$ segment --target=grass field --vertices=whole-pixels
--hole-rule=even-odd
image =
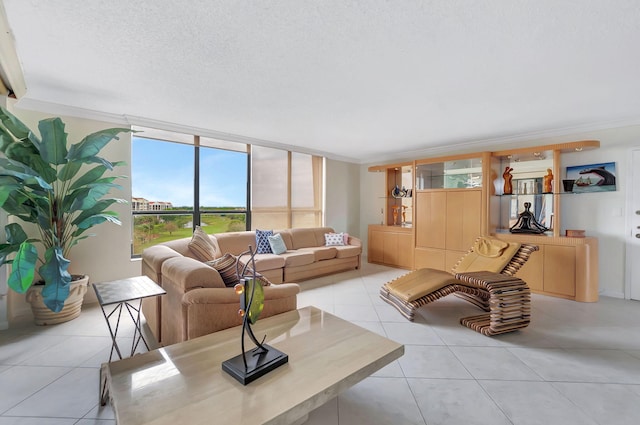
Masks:
[[[140,255],[145,248],[172,240],[191,237],[193,231],[191,225],[190,216],[162,216],[162,221],[155,216],[136,216],[134,220],[134,240],[133,255]],[[207,234],[220,233],[231,231],[241,231],[246,229],[244,214],[222,215],[207,214],[202,217],[203,223],[201,227]],[[173,222],[173,226],[168,224]]]

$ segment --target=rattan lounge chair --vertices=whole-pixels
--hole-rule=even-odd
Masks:
[[[408,320],[413,321],[417,309],[429,303],[448,295],[453,294],[479,307],[488,313],[461,319],[461,324],[485,335],[495,335],[526,327],[530,321],[530,291],[526,283],[513,275],[528,261],[532,252],[537,251],[538,246],[527,244],[509,244],[493,239],[481,237],[477,239],[472,248],[459,261],[450,272],[426,268],[413,271],[383,285],[380,291],[381,298],[394,307]],[[485,248],[492,245],[499,248]]]

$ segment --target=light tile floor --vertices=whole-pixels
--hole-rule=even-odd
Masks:
[[[415,323],[410,323],[377,297],[379,286],[407,271],[366,264],[362,269],[303,282],[298,306],[314,305],[380,334],[405,344],[405,355],[310,414],[308,425],[412,424],[427,425],[507,424],[528,425],[607,424],[640,424],[640,302],[602,297],[598,303],[578,303],[534,294],[532,324],[524,330],[496,337],[486,337],[459,325],[458,318],[478,313],[477,309],[452,295],[422,308]],[[115,423],[112,408],[98,406],[98,367],[109,357],[110,338],[99,307],[93,304],[85,308],[80,318],[68,323],[49,327],[37,327],[28,323],[0,332],[0,425],[91,425]],[[127,326],[123,335],[131,337],[132,327]]]

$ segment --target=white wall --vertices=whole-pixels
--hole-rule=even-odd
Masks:
[[[585,229],[587,235],[597,237],[599,241],[599,286],[600,294],[617,297],[623,297],[625,284],[625,226],[628,156],[631,147],[640,147],[640,126],[629,126],[618,128],[571,134],[560,137],[552,137],[528,140],[508,145],[488,143],[483,147],[475,150],[501,150],[523,146],[532,146],[591,139],[600,140],[601,145],[600,149],[562,155],[562,165],[563,175],[554,178],[565,179],[566,166],[611,162],[616,162],[617,190],[613,192],[562,195],[561,229]],[[368,165],[361,165],[361,222],[360,231],[366,248],[367,224],[380,224],[379,208],[383,201],[378,201],[384,194],[380,192],[384,187],[384,173],[367,172]],[[434,155],[424,154],[412,159],[441,156],[465,152],[470,149],[460,150],[452,149],[448,152],[439,151]]]
[[[360,214],[360,168],[358,164],[349,163],[330,159],[325,159],[325,225],[331,227],[338,232],[347,232],[352,235],[357,237],[361,237]]]
[[[110,209],[118,212],[122,222],[121,226],[105,223],[93,228],[88,232],[97,235],[82,241],[71,250],[70,257],[71,263],[69,269],[71,273],[85,273],[90,275],[90,283],[111,280],[140,275],[141,269],[139,260],[131,260],[131,250],[130,246],[132,222],[130,204],[114,204]],[[127,165],[115,169],[111,175],[131,176],[131,138],[129,134],[122,134],[119,140],[113,141],[101,151],[101,156],[111,161],[126,161]],[[122,126],[98,121],[69,117],[61,117],[66,125],[65,129],[68,134],[69,143],[76,143],[89,134],[102,129]],[[23,300],[26,296],[9,291],[9,321],[24,315],[31,315],[30,306]],[[37,112],[25,111],[14,107],[13,101],[9,100],[8,108],[29,127],[37,130],[38,121],[52,116]],[[131,184],[128,178],[116,182],[122,185],[123,190],[112,190],[108,196],[131,200]],[[85,303],[96,302],[94,290],[90,287],[85,298]]]

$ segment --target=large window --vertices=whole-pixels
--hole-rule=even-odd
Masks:
[[[318,156],[286,151],[264,147],[252,146],[251,153],[251,193],[252,197],[251,212],[251,228],[256,229],[280,229],[298,227],[313,227],[322,225],[322,174],[323,158]]]
[[[143,128],[142,133],[136,133],[132,139],[132,209],[133,217],[132,254],[137,257],[146,247],[171,240],[191,236],[195,225],[201,225],[207,233],[247,230],[247,201],[248,157],[246,145]]]
[[[146,247],[167,241],[191,236],[195,225],[201,225],[208,234],[253,229],[279,229],[295,227],[312,227],[322,225],[322,173],[323,157],[270,148],[251,146],[249,157],[249,145],[146,128],[133,128],[140,131],[132,136],[132,208],[133,220],[132,255],[139,256]]]

